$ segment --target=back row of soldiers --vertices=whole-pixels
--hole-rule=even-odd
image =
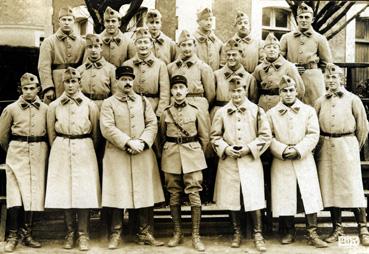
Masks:
[[[7,195],[11,223],[6,250],[11,252],[16,245],[17,221],[20,206],[26,211],[22,241],[33,248],[41,246],[31,238],[31,212],[44,208],[64,208],[67,233],[64,248],[73,248],[75,209],[78,215],[78,237],[80,250],[88,250],[88,208],[112,207],[109,249],[117,248],[120,238],[123,209],[132,208],[139,209],[139,224],[138,244],[164,245],[152,236],[152,206],[164,200],[153,147],[158,155],[162,152],[161,168],[165,173],[165,182],[170,195],[170,205],[175,234],[167,246],[177,246],[183,239],[180,220],[180,193],[189,194],[193,223],[192,240],[194,248],[200,251],[206,250],[199,236],[201,210],[202,170],[207,168],[204,153],[210,157],[213,149],[208,145],[209,133],[214,150],[220,158],[214,199],[219,207],[230,210],[234,229],[233,247],[240,247],[239,210],[252,211],[255,246],[260,251],[266,250],[261,228],[261,209],[265,208],[264,177],[260,156],[269,146],[274,157],[272,168],[272,204],[273,216],[284,216],[288,230],[281,243],[291,243],[294,239],[293,217],[297,211],[300,192],[307,219],[309,242],[317,247],[328,247],[317,235],[317,212],[324,207],[332,207],[333,232],[326,242],[335,242],[343,233],[339,208],[356,208],[362,244],[369,245],[369,235],[366,228],[365,200],[361,180],[359,150],[367,136],[367,123],[365,111],[360,100],[341,86],[343,73],[339,67],[330,64],[331,58],[328,42],[311,28],[313,13],[310,7],[302,3],[298,10],[298,31],[285,34],[280,42],[270,33],[262,46],[266,58],[258,65],[261,44],[250,37],[249,20],[245,13],[238,13],[236,19],[238,33],[223,46],[211,30],[212,12],[206,8],[198,14],[199,30],[193,35],[184,30],[180,35],[177,46],[160,31],[161,17],[157,10],[149,10],[146,20],[148,28],[138,28],[132,41],[119,31],[119,14],[108,7],[104,15],[106,30],[100,35],[87,35],[85,41],[76,36],[71,29],[74,19],[71,9],[61,9],[59,14],[60,30],[43,42],[40,52],[39,71],[44,98],[47,103],[59,97],[47,107],[36,96],[38,78],[26,73],[21,80],[23,96],[4,111],[1,121],[1,145],[7,149],[8,180]],[[17,157],[24,157],[33,162],[36,155],[40,164],[47,162],[47,149],[45,141],[47,132],[51,146],[46,196],[44,205],[42,171],[35,175],[33,163],[25,163]],[[101,144],[101,134],[107,139],[103,162],[103,191],[101,204],[96,152]],[[319,123],[321,139],[319,167],[320,185],[312,152],[319,140]],[[30,167],[26,173],[40,180],[42,184],[34,186],[18,172]],[[327,95],[321,68],[327,65],[326,75]],[[319,121],[314,110],[295,97],[317,107]],[[160,117],[160,135],[155,139],[158,128],[157,117]],[[76,69],[70,67],[84,59],[83,64]],[[32,152],[21,155],[23,146]],[[352,121],[346,122],[344,117],[352,116]],[[101,133],[98,128],[99,110]],[[341,188],[343,182],[347,184],[345,189]],[[348,175],[344,172],[356,172]]]

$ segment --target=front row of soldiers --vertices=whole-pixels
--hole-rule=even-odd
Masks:
[[[135,78],[133,67],[123,66],[116,69],[115,93],[101,103],[100,119],[98,105],[80,92],[81,77],[79,71],[70,67],[63,73],[64,93],[48,106],[38,99],[39,85],[36,75],[26,73],[21,78],[21,95],[18,100],[5,108],[0,119],[0,143],[7,153],[7,202],[9,218],[9,233],[4,251],[12,252],[20,239],[24,245],[36,248],[41,246],[32,236],[32,213],[47,208],[64,209],[67,232],[63,248],[72,249],[77,238],[80,250],[89,250],[89,209],[108,207],[112,215],[109,233],[109,250],[119,247],[122,227],[123,209],[138,209],[139,219],[138,243],[159,246],[165,244],[153,237],[153,207],[155,203],[164,202],[164,197],[156,158],[152,149],[158,130],[157,118],[147,98],[134,92],[133,85]],[[231,247],[239,247],[241,243],[240,218],[242,211],[251,213],[255,246],[260,251],[265,251],[266,247],[262,232],[261,209],[265,209],[264,176],[261,156],[269,147],[273,158],[271,169],[272,212],[274,217],[281,217],[288,229],[280,242],[286,245],[295,240],[294,217],[298,212],[305,212],[309,243],[319,248],[327,247],[327,243],[336,242],[343,233],[341,208],[353,208],[358,222],[360,239],[363,245],[369,246],[369,235],[366,224],[366,204],[362,184],[359,152],[367,137],[368,127],[365,110],[360,99],[343,87],[343,71],[335,65],[328,65],[325,72],[327,93],[318,99],[315,110],[298,99],[296,80],[284,74],[278,86],[280,100],[275,107],[266,112],[247,98],[247,85],[244,78],[236,76],[230,80],[228,92],[231,100],[215,112],[211,128],[210,141],[219,159],[215,188],[214,200],[219,208],[230,210],[234,232]],[[171,79],[170,91],[174,101],[161,113],[159,141],[162,153],[161,168],[165,174],[165,184],[170,194],[170,209],[174,225],[174,233],[168,244],[171,248],[183,242],[183,233],[181,223],[181,194],[188,194],[191,207],[192,229],[192,244],[197,251],[204,251],[205,247],[200,238],[201,202],[199,193],[202,189],[202,170],[207,167],[204,153],[209,141],[209,120],[198,107],[187,100],[189,91],[187,78],[178,74]],[[324,208],[331,209],[333,228],[331,235],[323,241],[317,233],[317,213]],[[99,182],[98,163],[95,151],[101,134],[106,140],[103,163],[102,196]],[[48,171],[45,191],[45,167],[48,163]],[[317,160],[318,172],[313,155],[314,148]],[[74,226],[77,214],[78,226]]]

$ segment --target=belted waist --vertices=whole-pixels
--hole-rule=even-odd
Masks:
[[[187,97],[204,97],[204,94],[202,93],[189,93],[188,92]]]
[[[108,98],[109,96],[107,93],[106,95],[100,94],[92,94],[85,92],[82,93],[87,97],[92,100],[103,100]]]
[[[52,64],[52,68],[53,70],[62,69],[67,69],[69,67],[76,68],[81,64],[77,63],[68,63],[64,64]]]
[[[220,107],[224,106],[229,102],[227,101],[215,101],[214,104],[216,106],[220,106]]]
[[[199,141],[198,136],[182,137],[171,137],[167,136],[166,139],[167,142],[175,143],[180,144],[194,142]]]
[[[26,136],[14,135],[12,134],[10,138],[13,141],[18,141],[31,143],[38,142],[47,142],[47,137],[46,135],[42,136]]]
[[[59,133],[57,131],[56,135],[60,137],[71,139],[80,139],[91,138],[91,135],[89,134],[84,134],[74,135]]]
[[[347,136],[353,136],[354,134],[353,132],[345,133],[328,133],[321,131],[320,130],[320,135],[326,137],[337,138]]]
[[[160,96],[157,94],[143,93],[138,93],[141,95],[147,97],[153,98],[157,98]]]
[[[316,69],[318,68],[318,64],[316,63],[308,63],[306,64],[296,64],[297,67],[303,67],[305,69]]]
[[[259,91],[261,96],[262,95],[279,95],[279,88],[274,88],[272,89],[260,89]]]

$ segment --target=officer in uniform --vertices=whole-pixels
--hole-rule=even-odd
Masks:
[[[201,201],[199,192],[202,190],[202,170],[207,167],[204,152],[207,147],[209,140],[209,129],[210,121],[193,105],[186,101],[186,96],[188,92],[187,79],[181,75],[171,77],[171,93],[174,100],[173,104],[165,109],[160,119],[161,144],[163,144],[161,168],[165,173],[165,179],[167,188],[170,194],[170,208],[172,217],[174,224],[174,237],[167,242],[169,247],[177,246],[183,239],[183,235],[181,225],[181,195],[183,192],[188,194],[191,207],[192,229],[192,243],[194,248],[199,251],[205,251],[205,245],[200,241],[199,231],[201,216]]]
[[[317,100],[315,108],[317,112],[320,126],[320,141],[316,153],[320,184],[324,208],[331,208],[331,217],[333,226],[333,230],[331,234],[325,241],[329,243],[338,241],[339,236],[344,234],[342,225],[341,208],[353,208],[358,225],[360,240],[361,244],[365,246],[369,246],[369,235],[367,227],[367,221],[366,212],[367,204],[363,189],[362,174],[360,160],[360,150],[363,146],[367,138],[369,128],[365,109],[359,97],[348,91],[344,87],[344,75],[342,69],[332,64],[328,64],[324,76],[326,86],[328,90],[326,94]]]
[[[284,220],[287,231],[281,241],[282,244],[291,244],[295,239],[294,216],[302,210],[306,215],[308,239],[310,244],[318,248],[322,248],[327,247],[327,243],[320,239],[317,233],[317,213],[323,209],[323,205],[320,191],[318,175],[312,151],[317,145],[319,138],[319,126],[317,116],[315,110],[310,106],[303,103],[297,99],[297,88],[296,83],[293,78],[283,74],[280,80],[279,87],[279,92],[281,100],[278,104],[267,112],[272,132],[273,137],[270,148],[273,158],[271,169],[272,205],[273,217],[280,217]],[[303,209],[299,209],[300,205],[302,200]]]
[[[212,12],[209,8],[205,8],[198,12],[197,17],[198,28],[194,35],[196,42],[196,53],[199,58],[207,64],[214,70],[219,69],[220,65],[220,56],[223,44],[223,42],[214,34],[212,26],[213,26],[213,19],[214,17]]]
[[[5,246],[5,252],[12,252],[17,245],[19,232],[22,243],[26,246],[36,248],[41,247],[41,244],[33,239],[31,234],[32,230],[32,223],[33,211],[44,211],[45,169],[47,163],[48,149],[46,132],[46,121],[47,105],[41,102],[37,95],[40,90],[39,82],[36,76],[26,72],[21,78],[21,88],[22,94],[17,101],[7,106],[3,111],[0,118],[0,146],[7,152],[6,159],[7,168],[6,172],[7,186],[6,185],[8,216],[8,226],[9,234]],[[19,222],[21,212],[23,212],[22,217]]]
[[[282,55],[289,61],[296,64],[305,86],[305,91],[304,102],[312,106],[313,106],[316,100],[325,93],[324,77],[320,68],[325,68],[325,65],[332,62],[332,57],[330,48],[327,39],[322,35],[313,30],[312,26],[313,18],[313,9],[304,3],[301,3],[297,10],[297,19],[298,29],[297,31],[293,31],[283,35],[280,42]]]
[[[108,6],[104,13],[104,24],[105,30],[99,35],[103,42],[102,50],[102,55],[105,59],[116,67],[120,66],[127,60],[134,56],[135,52],[134,46],[132,41],[127,35],[123,34],[120,30],[121,21],[121,17],[119,13]]]
[[[52,35],[44,40],[41,45],[38,64],[38,68],[43,94],[43,101],[48,104],[57,97],[58,97],[63,93],[64,89],[62,80],[62,76],[66,68],[70,66],[76,68],[82,63],[85,47],[85,43],[83,39],[73,31],[75,19],[71,7],[61,8],[58,15],[60,28]]]
[[[261,107],[266,111],[277,105],[280,100],[279,91],[279,84],[283,75],[289,75],[296,83],[297,97],[303,99],[304,93],[304,85],[302,80],[295,65],[286,60],[280,53],[280,43],[273,33],[269,33],[264,42],[264,51],[266,55],[264,62],[258,65],[253,73],[253,75],[257,82],[256,91],[251,92],[256,96],[258,104]]]

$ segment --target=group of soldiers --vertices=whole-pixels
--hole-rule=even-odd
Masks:
[[[176,43],[161,32],[161,13],[157,10],[148,10],[144,27],[137,28],[132,38],[120,31],[120,14],[108,6],[104,14],[105,29],[100,35],[88,34],[84,40],[73,32],[74,16],[71,8],[62,8],[59,13],[60,28],[41,44],[39,60],[40,83],[36,75],[25,73],[20,80],[22,93],[18,100],[5,108],[0,119],[0,144],[6,150],[7,181],[8,233],[5,251],[12,252],[20,240],[24,245],[36,248],[42,245],[31,237],[33,212],[51,208],[64,209],[66,232],[64,249],[74,248],[76,238],[80,250],[89,250],[89,210],[105,207],[109,210],[109,249],[116,249],[120,244],[124,209],[137,209],[139,225],[137,243],[158,246],[165,244],[153,237],[153,206],[165,200],[161,181],[170,195],[169,202],[175,233],[166,245],[174,248],[184,240],[181,219],[181,196],[187,194],[191,208],[193,247],[199,251],[206,251],[200,236],[200,229],[203,181],[214,181],[214,201],[219,208],[229,210],[234,232],[230,247],[239,248],[241,243],[240,217],[242,212],[250,212],[253,224],[254,243],[257,251],[267,251],[262,231],[262,209],[266,208],[264,171],[271,175],[271,209],[274,217],[280,217],[287,228],[280,243],[289,244],[295,240],[294,216],[300,212],[306,213],[308,243],[318,248],[324,248],[344,234],[342,224],[341,209],[352,208],[357,219],[361,244],[369,246],[369,235],[366,225],[366,205],[360,167],[360,151],[368,135],[368,123],[364,106],[359,98],[344,88],[344,72],[333,63],[327,39],[312,29],[313,10],[303,2],[298,9],[297,21],[298,29],[282,36],[281,41],[270,33],[263,43],[251,37],[249,17],[240,11],[235,18],[236,34],[224,44],[212,31],[213,13],[208,7],[197,14],[198,30],[193,34],[182,30]],[[323,240],[317,233],[317,212],[325,208],[331,211],[333,230],[329,237]],[[271,162],[270,172],[263,169],[262,159]],[[211,179],[209,169],[214,172],[217,168],[216,179]],[[43,101],[37,96],[41,91]]]

